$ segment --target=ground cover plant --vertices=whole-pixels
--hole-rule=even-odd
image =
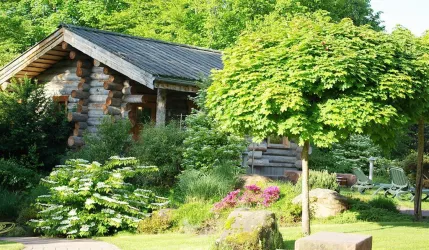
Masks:
[[[128,183],[126,179],[138,173],[145,173],[158,170],[154,167],[138,166],[138,161],[134,158],[111,157],[104,165],[94,162],[90,163],[82,159],[68,160],[65,165],[57,166],[48,177],[41,180],[49,189],[49,193],[38,197],[39,218],[29,222],[38,230],[45,235],[75,237],[89,237],[95,235],[108,235],[120,230],[135,230],[139,221],[148,216],[153,211],[169,203],[166,199],[155,195],[152,191],[139,189]]]

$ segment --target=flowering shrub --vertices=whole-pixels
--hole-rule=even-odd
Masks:
[[[49,189],[49,195],[38,196],[37,205],[40,210],[38,220],[31,220],[30,224],[34,226],[44,234],[52,236],[57,235],[63,235],[69,237],[89,237],[95,235],[107,235],[119,230],[135,230],[140,220],[146,217],[154,210],[167,204],[167,199],[157,196],[150,190],[137,189],[131,184],[127,183],[126,179],[136,174],[157,171],[157,167],[149,166],[137,166],[138,162],[134,157],[126,158],[112,157],[103,165],[97,162],[90,163],[80,159],[67,161],[65,165],[57,166],[46,179],[41,180]]]
[[[262,205],[266,207],[270,206],[273,203],[279,199],[280,195],[280,189],[276,186],[270,186],[263,190],[256,185],[245,186],[245,189],[242,193],[240,189],[231,192],[224,198],[219,202],[214,204],[214,210],[219,211],[228,208],[232,208],[238,205],[253,207]]]

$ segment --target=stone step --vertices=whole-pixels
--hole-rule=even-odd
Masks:
[[[267,159],[270,163],[274,162],[275,163],[295,163],[296,159],[297,160],[295,156],[286,156],[268,155],[262,155],[262,159]]]
[[[288,156],[295,156],[296,154],[296,150],[288,149],[274,149],[270,148],[265,152],[264,151],[263,155],[271,155]]]

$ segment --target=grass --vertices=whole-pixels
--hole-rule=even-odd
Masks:
[[[4,241],[0,240],[0,249],[3,250],[19,250],[24,249],[24,245],[20,243],[17,243],[8,241]]]
[[[367,201],[371,200],[374,196],[372,195],[376,190],[377,189],[368,190],[363,194],[358,193],[360,192],[355,191],[351,192],[349,188],[343,188],[340,193],[343,195],[348,197],[359,198],[360,200]],[[414,205],[414,203],[408,200],[399,200],[395,198],[394,200],[395,200],[399,207],[408,208],[413,209]],[[429,199],[426,201],[422,201],[422,209],[425,210],[429,210]],[[384,192],[380,192],[376,195],[384,196]],[[408,198],[407,196],[404,197]]]
[[[394,223],[363,223],[341,224],[328,224],[312,225],[312,229],[313,233],[322,231],[333,232],[339,232],[363,234],[373,236],[373,250],[405,250],[428,249],[428,243],[427,236],[429,232],[429,223]],[[167,233],[156,235],[122,235],[111,237],[103,237],[99,239],[113,244],[124,250],[138,250],[143,249],[147,250],[164,249],[175,250],[184,249],[199,250],[210,249],[218,235],[204,235]],[[295,240],[301,237],[301,227],[285,227],[280,229],[285,243],[285,249],[293,249]]]

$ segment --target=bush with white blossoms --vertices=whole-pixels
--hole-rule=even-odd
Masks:
[[[103,165],[97,162],[90,163],[82,159],[68,160],[65,165],[56,166],[49,176],[41,181],[50,189],[49,195],[38,196],[37,205],[40,210],[39,219],[28,222],[42,233],[50,236],[85,237],[107,235],[122,230],[135,230],[140,220],[149,216],[151,212],[164,206],[169,202],[166,198],[156,196],[152,191],[135,188],[132,184],[126,182],[127,178],[132,177],[138,173],[145,173],[157,171],[157,167],[149,166],[138,166],[138,161],[134,158],[122,158],[113,156]]]

